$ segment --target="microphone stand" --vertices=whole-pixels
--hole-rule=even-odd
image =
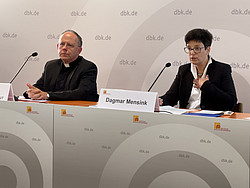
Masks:
[[[20,72],[25,65],[28,61],[30,58],[31,57],[33,56],[34,57],[38,55],[38,54],[39,53],[35,52],[33,53],[27,57],[27,58],[21,67],[15,75],[10,82],[11,85],[12,83]],[[14,100],[17,101],[18,100],[18,96],[15,96],[14,94]]]
[[[148,90],[148,92],[149,92],[156,82],[166,67],[172,66],[171,65],[171,63],[167,63],[163,68],[157,77],[152,84]]]
[[[28,57],[21,67],[15,75],[10,82],[11,84],[13,82],[19,73],[25,65],[29,59],[32,55],[28,56]]]

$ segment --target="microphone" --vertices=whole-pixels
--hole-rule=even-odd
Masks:
[[[38,55],[38,54],[39,53],[35,52],[33,53],[27,57],[27,58],[21,67],[15,75],[10,82],[10,84],[13,82],[22,69],[30,58],[30,57],[34,57]]]
[[[152,84],[148,90],[148,92],[149,92],[156,82],[166,67],[170,67],[171,65],[172,64],[168,62],[167,64],[166,62],[166,64],[161,71],[157,77]]]

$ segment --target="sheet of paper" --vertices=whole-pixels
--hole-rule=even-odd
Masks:
[[[206,110],[203,110],[199,111],[193,113],[206,114],[224,114],[224,111],[218,111]]]
[[[159,110],[161,110],[159,111],[163,113],[176,114],[178,115],[183,114],[188,112],[191,110],[185,109],[181,109],[170,106],[160,106]]]
[[[27,99],[21,96],[20,97],[19,95],[18,100],[30,102],[37,102],[42,103],[43,102],[47,102],[47,100],[37,100]]]

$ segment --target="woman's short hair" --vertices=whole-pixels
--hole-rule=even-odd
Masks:
[[[203,43],[205,47],[205,49],[209,46],[211,46],[213,38],[213,36],[208,30],[204,29],[197,28],[197,29],[190,30],[185,36],[185,41],[186,45],[191,41],[198,41]]]

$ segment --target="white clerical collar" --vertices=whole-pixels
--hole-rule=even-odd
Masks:
[[[67,68],[71,66],[69,64],[65,64],[64,62],[64,66]]]

